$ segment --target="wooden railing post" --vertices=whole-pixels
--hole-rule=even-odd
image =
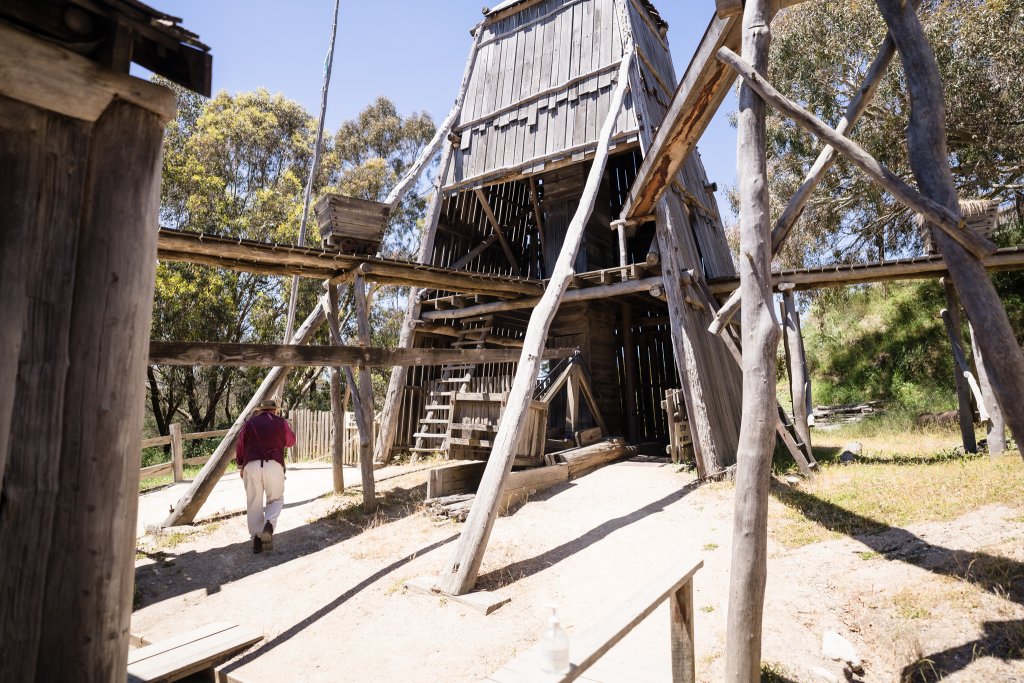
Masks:
[[[671,637],[672,679],[673,683],[695,683],[695,672],[694,624],[693,607],[693,584],[691,578],[672,595],[668,598],[671,622]]]
[[[182,432],[180,423],[171,423],[169,428],[172,463],[173,480],[175,483],[183,481],[184,477],[183,447]]]

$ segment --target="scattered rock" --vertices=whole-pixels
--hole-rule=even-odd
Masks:
[[[839,678],[827,670],[821,667],[814,667],[810,670],[821,679],[830,683],[839,683]]]
[[[862,450],[862,444],[856,441],[852,441],[845,445],[840,455],[839,460],[840,463],[847,464],[856,461]]]
[[[798,487],[802,483],[802,479],[800,477],[793,475],[787,475],[785,478],[786,483],[793,487]]]
[[[852,644],[846,639],[837,633],[832,631],[828,631],[823,634],[822,650],[822,654],[829,659],[846,662],[855,671],[860,669],[862,665],[861,660]]]

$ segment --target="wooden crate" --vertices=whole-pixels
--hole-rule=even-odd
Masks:
[[[344,253],[374,255],[379,250],[390,209],[387,204],[336,194],[328,194],[319,200],[314,208],[324,248]]]

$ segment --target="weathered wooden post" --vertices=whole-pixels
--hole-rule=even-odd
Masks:
[[[359,367],[359,378],[356,391],[359,397],[357,404],[357,426],[359,431],[360,451],[360,470],[361,474],[364,512],[371,514],[376,508],[373,457],[374,421],[373,395],[370,371],[366,364]],[[353,299],[356,317],[358,344],[365,347],[371,344],[365,282],[362,276],[357,274],[353,282]]]
[[[806,455],[813,460],[813,452],[810,431],[810,416],[808,408],[810,404],[810,380],[808,374],[800,324],[799,313],[796,307],[792,283],[782,283],[778,288],[783,294],[780,310],[783,316],[783,324],[785,331],[784,341],[786,350],[790,382],[792,411],[796,432],[803,444]]]
[[[106,4],[86,10],[75,4],[59,7],[55,23],[49,3],[19,3],[18,30],[6,21],[11,7],[0,5],[0,145],[0,263],[4,267],[0,305],[5,329],[0,335],[4,380],[0,396],[0,469],[3,482],[0,524],[0,580],[5,596],[0,615],[0,681],[122,680],[126,677],[145,376],[155,268],[162,139],[165,124],[174,116],[176,103],[172,91],[127,75],[133,45],[151,49],[153,70],[161,73],[181,55],[175,23],[155,24],[159,13],[144,7],[146,37],[132,32],[139,15],[123,16]],[[95,52],[82,42],[81,27],[95,26]],[[82,46],[83,55],[61,47],[69,42]],[[209,56],[189,47],[202,63]]]
[[[985,360],[977,341],[973,326],[969,326],[972,345],[972,353],[983,399],[984,406],[988,414],[987,433],[987,448],[990,456],[995,457],[1001,456],[1006,451],[1005,423],[1001,409],[992,391]]]
[[[950,344],[954,361],[953,366],[958,408],[958,421],[961,433],[963,448],[966,453],[977,453],[977,445],[974,430],[974,411],[971,398],[971,388],[964,374],[965,360],[961,330],[962,324],[957,297],[953,284],[944,276],[940,281],[946,298],[947,308],[940,312]]]
[[[780,333],[773,314],[773,295],[771,291],[771,235],[767,181],[765,102],[745,81],[741,86],[739,98],[737,167],[739,182],[741,244],[739,264],[742,296],[743,374],[743,409],[738,449],[726,653],[726,681],[752,683],[759,680],[763,605],[767,566],[767,515],[769,478],[777,416],[775,396],[775,355]],[[772,13],[769,0],[746,0],[743,17],[742,55],[757,73],[767,75]]]
[[[573,265],[587,223],[594,209],[609,154],[609,145],[619,111],[623,104],[629,80],[628,73],[633,57],[631,48],[622,59],[608,113],[598,136],[595,157],[590,168],[579,205],[569,225],[549,283],[530,320],[523,343],[523,349],[515,377],[487,465],[464,529],[453,555],[435,586],[435,590],[452,595],[463,595],[474,587],[490,533],[498,513],[500,495],[514,461],[515,449],[524,426],[549,328],[573,274]]]
[[[943,88],[935,58],[921,24],[912,6],[900,0],[875,0],[888,27],[902,59],[911,105],[910,120],[907,133],[911,166],[922,192],[954,214],[959,216],[959,204],[949,162],[946,134]],[[933,230],[933,237],[944,259],[970,323],[978,333],[978,344],[988,364],[990,383],[1010,429],[1018,443],[1024,442],[1024,353],[1016,339],[1003,306],[983,264],[944,230]]]
[[[182,431],[180,423],[172,423],[169,425],[170,443],[172,462],[173,481],[177,483],[183,481],[184,477],[183,466],[183,450]]]
[[[332,444],[332,480],[334,493],[340,493],[344,491],[344,456],[343,451],[345,439],[344,416],[345,407],[341,384],[341,369],[334,365],[330,370],[330,392],[333,429]],[[338,289],[337,285],[327,284],[329,309],[326,314],[329,323],[331,342],[340,345],[341,338],[340,333]]]

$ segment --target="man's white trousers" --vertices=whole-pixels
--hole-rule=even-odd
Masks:
[[[285,476],[283,467],[276,461],[275,460],[247,462],[243,470],[243,480],[247,498],[247,518],[249,534],[253,536],[260,534],[267,521],[276,529],[276,522],[282,510]]]

